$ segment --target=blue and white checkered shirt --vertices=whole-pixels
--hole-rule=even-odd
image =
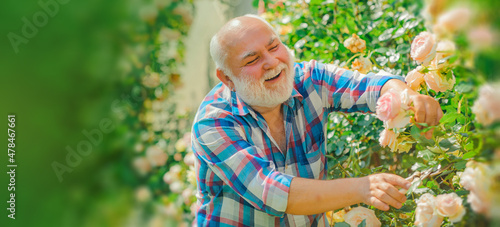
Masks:
[[[325,126],[328,121],[328,114],[333,111],[354,112],[374,112],[381,88],[388,79],[403,79],[398,76],[377,75],[372,73],[365,75],[327,64],[312,61],[294,64],[295,73],[294,86],[291,96],[283,105],[287,147],[286,156],[279,150],[263,117],[244,102],[226,86],[220,83],[204,98],[193,123],[192,145],[196,158],[198,208],[196,218],[197,226],[323,226],[328,224],[323,213],[315,215],[293,215],[285,213],[291,180],[295,176],[313,179],[326,179],[325,136]]]

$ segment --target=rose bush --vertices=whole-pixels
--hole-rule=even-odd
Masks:
[[[500,147],[499,119],[495,107],[499,107],[498,88],[490,89],[500,72],[497,65],[500,59],[495,55],[499,50],[497,41],[493,41],[497,33],[492,25],[499,24],[491,4],[498,5],[492,1],[471,7],[472,3],[456,3],[444,0],[427,0],[423,5],[410,1],[310,1],[283,1],[284,7],[268,8],[262,15],[277,27],[291,27],[290,32],[281,34],[285,43],[294,48],[296,58],[304,61],[315,59],[364,73],[382,71],[397,75],[406,75],[405,80],[412,90],[431,96],[441,104],[444,114],[437,126],[428,127],[424,124],[416,124],[411,109],[412,104],[402,96],[390,93],[385,97],[380,97],[376,115],[337,113],[331,114],[327,126],[327,150],[329,179],[362,176],[378,172],[390,172],[409,178],[412,184],[407,193],[408,200],[401,209],[392,209],[387,212],[373,210],[383,226],[454,226],[494,225],[500,217],[498,206],[500,202],[494,195],[498,194],[498,170],[500,154],[495,155],[495,149]],[[472,171],[467,163],[472,160],[488,167],[491,174],[477,179],[483,179],[476,189],[468,188],[474,181],[467,183],[465,179],[475,179],[477,170]],[[347,225],[345,220],[332,218],[341,211],[328,212],[331,225],[338,226]],[[432,136],[429,140],[423,134],[432,130]],[[481,13],[481,19],[474,17]],[[402,108],[405,104],[411,108]]]

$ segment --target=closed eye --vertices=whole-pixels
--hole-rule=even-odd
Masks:
[[[259,58],[260,57],[256,57],[256,58],[246,63],[248,64],[245,65],[249,65],[255,63]]]
[[[278,44],[274,46],[269,50],[273,51],[271,50],[276,50],[278,48],[279,44]]]

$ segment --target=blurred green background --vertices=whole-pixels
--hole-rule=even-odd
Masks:
[[[51,165],[54,161],[64,163],[67,153],[66,146],[75,148],[80,141],[87,139],[81,130],[91,130],[99,127],[99,122],[103,119],[113,119],[110,110],[112,101],[120,97],[117,89],[118,75],[116,68],[116,60],[122,50],[124,35],[120,27],[121,22],[135,16],[127,1],[99,1],[95,0],[83,1],[69,1],[65,5],[58,3],[59,9],[54,17],[48,17],[46,25],[39,28],[37,33],[24,44],[20,44],[16,54],[7,36],[10,31],[20,35],[24,24],[22,17],[30,18],[42,9],[37,1],[20,1],[6,0],[0,10],[0,32],[1,36],[0,57],[2,77],[0,75],[0,115],[5,120],[0,129],[6,135],[8,113],[16,115],[16,190],[16,220],[8,219],[7,201],[9,197],[7,189],[9,179],[7,173],[7,135],[0,142],[2,149],[0,164],[3,173],[0,176],[0,189],[1,207],[0,226],[77,226],[87,217],[102,218],[123,215],[130,203],[129,193],[126,187],[120,187],[119,177],[101,174],[114,172],[101,170],[112,167],[109,163],[118,162],[116,152],[121,146],[117,141],[117,131],[105,134],[102,143],[94,147],[90,155],[83,158],[80,164],[70,173],[63,174],[63,181],[59,181]],[[116,200],[115,206],[108,208],[96,205],[101,198],[108,200]],[[117,224],[91,220],[99,225]]]

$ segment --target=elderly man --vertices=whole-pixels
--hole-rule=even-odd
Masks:
[[[390,88],[400,92],[409,87],[397,76],[365,75],[313,61],[295,64],[292,55],[269,24],[257,16],[248,15],[233,19],[223,26],[212,39],[210,47],[212,57],[217,65],[217,75],[221,82],[204,99],[194,120],[192,142],[196,158],[198,209],[196,215],[198,225],[261,226],[327,226],[324,212],[363,202],[382,210],[388,210],[390,205],[400,209],[406,198],[399,188],[408,188],[410,183],[401,177],[393,174],[376,174],[358,178],[326,180],[325,138],[324,130],[330,111],[351,111],[374,112],[377,99]],[[432,98],[413,92],[411,98],[416,110],[416,121],[436,125],[442,115],[439,104]]]

